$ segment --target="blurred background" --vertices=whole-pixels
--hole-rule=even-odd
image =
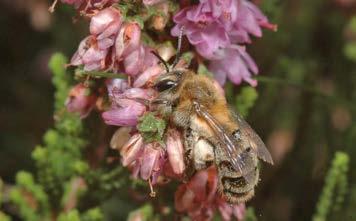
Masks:
[[[258,220],[278,221],[299,220],[311,220],[324,184],[325,177],[336,151],[345,151],[350,159],[346,196],[341,206],[327,220],[356,220],[356,164],[353,160],[356,156],[356,32],[356,0],[260,0],[256,1],[272,22],[278,24],[278,32],[264,31],[263,39],[255,39],[249,50],[259,66],[260,70],[259,84],[256,89],[258,95],[245,90],[257,99],[248,116],[247,120],[263,138],[274,157],[275,163],[273,167],[264,165],[261,180],[255,197],[248,205],[253,207]],[[51,83],[51,75],[47,65],[51,54],[59,51],[70,57],[75,51],[81,39],[88,33],[86,21],[77,18],[74,8],[60,3],[53,15],[47,11],[51,2],[46,0],[1,0],[0,33],[0,70],[1,74],[0,89],[1,104],[0,109],[0,176],[6,184],[14,183],[15,173],[20,170],[34,171],[35,166],[30,154],[37,144],[41,144],[43,132],[53,125],[53,87]],[[238,109],[239,98],[230,93],[229,101],[235,101]],[[125,217],[128,211],[121,211],[122,215],[116,217]]]

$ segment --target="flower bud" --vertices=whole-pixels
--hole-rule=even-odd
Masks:
[[[71,65],[77,66],[82,65],[84,65],[84,70],[87,71],[100,70],[105,68],[105,62],[106,56],[108,52],[108,48],[104,49],[100,49],[100,48],[96,46],[96,40],[93,36],[89,36],[82,40],[82,41],[79,45],[78,49],[71,59]]]
[[[121,103],[122,107],[117,107],[103,113],[102,116],[106,124],[110,125],[123,126],[135,126],[137,123],[139,117],[143,115],[143,113],[146,111],[146,107],[142,104],[133,100],[125,99],[118,99],[116,102],[120,105]]]
[[[93,35],[97,36],[98,40],[109,37],[110,36],[117,33],[121,25],[122,21],[121,14],[119,10],[110,7],[102,10],[94,16],[92,18],[90,24],[90,33]]]
[[[118,96],[122,93],[127,89],[129,88],[127,81],[127,80],[117,78],[115,79],[110,79],[106,81],[107,88],[109,97],[112,99]]]
[[[117,36],[115,44],[115,51],[117,59],[121,60],[123,55],[124,57],[140,47],[141,34],[141,30],[139,25],[138,24],[134,22],[129,22],[131,23],[126,23],[121,29],[118,36]]]
[[[166,143],[167,147],[168,158],[171,165],[174,173],[179,175],[183,173],[185,168],[184,161],[184,150],[182,140],[182,138],[180,134],[177,130],[171,129],[167,132],[167,139]]]
[[[140,134],[136,133],[138,134],[133,135],[129,140],[122,148],[120,152],[120,153],[122,157],[122,162],[123,166],[126,166],[130,164],[134,161],[138,159],[143,150],[143,138]]]
[[[124,62],[125,71],[128,75],[133,76],[137,75],[142,69],[143,65],[145,61],[145,51],[143,46],[141,46],[135,50],[125,57]]]
[[[116,130],[116,131],[113,135],[110,142],[110,147],[113,149],[117,150],[121,150],[122,147],[129,141],[130,137],[130,132],[132,128],[130,127],[120,127],[120,128]]]
[[[166,17],[158,15],[157,15],[153,17],[152,20],[151,24],[154,29],[158,31],[163,31],[168,21],[168,19]]]
[[[145,85],[150,82],[153,82],[153,79],[155,79],[155,77],[164,72],[163,68],[159,65],[156,65],[148,68],[140,75],[138,77],[135,81],[133,85],[135,87],[141,87]]]
[[[97,96],[90,94],[90,89],[86,87],[83,83],[80,83],[75,86],[70,90],[69,95],[66,101],[66,106],[68,111],[71,112],[75,112],[80,114],[81,118],[83,118],[87,116],[93,108],[95,105],[95,101],[96,103]]]
[[[169,6],[168,2],[162,2],[162,3],[155,6],[156,10],[160,12],[153,16],[151,20],[151,25],[155,30],[159,31],[163,31],[168,22],[169,18]]]
[[[176,51],[171,42],[166,42],[158,46],[157,51],[159,55],[163,58],[163,60],[167,61],[171,58],[176,54]]]
[[[150,143],[150,144],[145,145],[142,162],[141,165],[140,175],[143,180],[148,180],[152,175],[154,168],[154,167],[160,156],[160,151],[158,148],[154,148],[154,144]]]

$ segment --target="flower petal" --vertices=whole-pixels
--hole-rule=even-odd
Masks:
[[[122,157],[122,162],[123,166],[126,166],[130,164],[134,161],[137,160],[140,155],[143,151],[143,138],[140,134],[136,133],[138,134],[133,135],[129,140],[121,149],[120,153]]]
[[[106,124],[110,125],[123,126],[135,126],[137,123],[139,117],[146,111],[146,107],[136,102],[137,104],[121,108],[118,108],[107,111],[102,114],[102,116]]]
[[[147,144],[146,146],[145,144],[145,149],[144,151],[142,160],[141,165],[140,175],[143,180],[148,180],[152,175],[153,170],[157,160],[158,160],[159,156],[159,150],[153,148],[153,144]]]
[[[174,173],[179,175],[183,173],[185,168],[184,159],[184,150],[182,140],[182,138],[180,134],[177,130],[170,129],[167,133],[167,139],[166,143],[167,147],[168,158],[171,165]]]
[[[121,24],[121,16],[120,11],[117,10],[113,8],[109,7],[99,11],[99,13],[92,17],[90,24],[90,33],[94,35],[98,35],[102,33],[114,22],[120,24]]]
[[[138,76],[138,77],[134,82],[133,86],[136,87],[142,87],[148,82],[153,81],[154,78],[165,71],[163,69],[160,65],[156,65],[151,67],[150,67],[146,69],[143,73]]]

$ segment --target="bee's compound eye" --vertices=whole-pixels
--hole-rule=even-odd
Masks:
[[[232,134],[233,137],[238,141],[242,140],[241,139],[241,133],[240,129],[236,129],[238,130],[235,130]]]
[[[170,80],[165,80],[158,82],[155,86],[156,90],[160,92],[167,90],[177,85],[177,82]]]

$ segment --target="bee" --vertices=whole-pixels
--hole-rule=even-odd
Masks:
[[[236,203],[245,202],[253,197],[255,188],[259,179],[259,170],[258,163],[260,159],[268,163],[273,164],[272,158],[264,143],[244,119],[239,115],[230,109],[223,93],[214,80],[204,75],[198,75],[189,69],[181,68],[174,68],[179,58],[178,54],[171,69],[161,58],[167,69],[167,73],[162,74],[155,80],[154,87],[158,92],[158,96],[153,102],[157,109],[163,116],[167,116],[176,127],[181,128],[184,134],[185,158],[187,166],[191,171],[187,171],[188,177],[197,170],[205,169],[214,163],[218,172],[218,191],[231,203]],[[180,40],[177,47],[180,49]]]

